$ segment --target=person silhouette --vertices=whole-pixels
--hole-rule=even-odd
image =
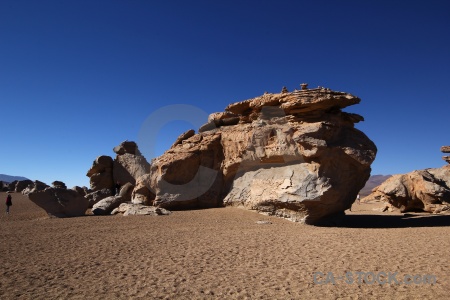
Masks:
[[[10,194],[9,193],[6,199],[6,213],[9,214],[10,210],[10,206],[12,206],[12,198]]]

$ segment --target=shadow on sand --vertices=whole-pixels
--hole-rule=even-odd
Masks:
[[[341,223],[336,227],[357,228],[398,228],[421,227],[439,227],[450,226],[450,215],[435,215],[413,214],[406,214],[402,215],[347,215],[343,218]]]

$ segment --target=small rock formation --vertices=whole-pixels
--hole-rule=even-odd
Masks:
[[[85,197],[87,200],[88,198],[89,208],[92,208],[94,204],[98,203],[101,200],[108,197],[112,196],[112,190],[108,189],[102,189],[86,194]]]
[[[72,186],[72,190],[73,190],[77,191],[80,195],[85,196],[90,192],[88,191],[87,187],[83,186],[83,187],[78,186],[74,186],[73,188]]]
[[[450,210],[450,165],[440,168],[433,168],[422,170],[418,170],[405,174],[394,175],[379,186],[375,188],[371,194],[363,199],[364,202],[374,200],[379,200],[384,201],[403,212],[408,212],[421,211],[435,213]]]
[[[131,201],[133,204],[152,205],[155,198],[155,194],[150,190],[150,174],[146,174],[140,177],[139,177],[133,190],[131,198]]]
[[[136,184],[136,180],[141,176],[148,173],[150,168],[150,164],[147,161],[144,156],[142,156],[135,142],[129,141],[124,141],[118,146],[114,147],[114,151],[117,155],[114,160],[113,167],[113,174],[114,182],[120,182],[120,184],[124,184],[128,182],[134,185]]]
[[[52,181],[52,185],[54,188],[58,188],[67,189],[67,187],[64,182],[60,181],[54,181],[53,183]]]
[[[113,167],[113,159],[108,156],[103,155],[98,157],[94,160],[92,167],[88,171],[86,175],[90,178],[90,188],[95,191],[105,189],[112,189],[114,185],[112,169]]]
[[[123,198],[125,202],[129,202],[131,201],[131,197],[134,187],[134,185],[128,182],[120,188],[119,195],[120,196]]]
[[[23,189],[21,193],[25,195],[33,191],[40,191],[44,190],[44,189],[49,187],[48,185],[43,182],[36,180],[30,184],[24,189]]]
[[[450,146],[442,146],[441,148],[441,152],[446,153],[450,153]],[[450,164],[450,156],[443,156],[442,158],[448,163]]]
[[[140,153],[137,146],[135,142],[126,140],[119,145],[113,148],[113,151],[118,155],[122,155],[127,153],[130,154],[136,155],[140,155]]]
[[[26,194],[29,199],[47,212],[49,216],[62,218],[67,217],[73,217],[85,215],[85,213],[88,207],[88,200],[81,195],[75,190],[59,188],[47,187],[43,189],[43,185],[39,182],[35,182],[33,188],[29,190]]]
[[[30,185],[34,184],[33,183],[33,181],[29,180],[20,180],[22,181],[17,181],[15,185],[14,186],[14,191],[19,193],[21,192]]]
[[[389,208],[396,208],[403,212],[408,212],[421,211],[435,213],[446,213],[450,212],[450,165],[446,165],[441,168],[431,168],[422,170],[418,170],[405,174],[394,175],[379,186],[373,189],[371,194],[361,200],[363,201],[379,200],[387,202]],[[441,151],[445,153],[450,153],[450,146],[442,146]]]
[[[89,201],[89,207],[93,207],[96,203],[105,198],[110,196],[114,196],[115,184],[117,183],[121,185],[121,191],[126,186],[126,192],[120,192],[126,202],[131,201],[134,186],[139,177],[149,173],[150,165],[145,158],[140,152],[135,142],[131,141],[125,141],[112,149],[117,155],[114,160],[110,157],[104,155],[97,157],[87,174],[90,179],[91,192],[85,196]],[[140,192],[144,192],[142,189]]]
[[[101,200],[92,206],[92,213],[96,215],[109,215],[113,210],[126,201],[122,196],[111,196]]]
[[[152,206],[147,206],[140,204],[121,203],[120,206],[112,211],[111,214],[115,214],[122,213],[124,217],[125,216],[132,215],[149,215],[153,216],[160,215],[167,215],[171,214],[171,212],[163,208],[156,207]]]
[[[350,94],[322,88],[308,90],[306,83],[300,91],[288,92],[286,88],[279,94],[265,94],[255,98],[229,105],[223,113],[212,114],[207,123],[200,128],[198,133],[177,143],[161,156],[153,160],[150,170],[150,190],[155,193],[154,205],[162,208],[175,209],[214,207],[225,205],[242,207],[270,215],[274,215],[309,224],[317,224],[343,214],[355,200],[358,193],[370,176],[371,166],[376,154],[376,146],[364,133],[354,128],[354,124],[363,120],[362,116],[341,111],[345,107],[359,103],[360,99]]]
[[[181,134],[176,140],[171,147],[172,148],[173,148],[177,145],[183,143],[181,142],[195,135],[195,130],[191,129]]]

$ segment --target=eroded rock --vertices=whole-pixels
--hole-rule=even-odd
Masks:
[[[374,189],[372,193],[363,199],[363,201],[378,200],[384,201],[403,212],[408,212],[421,211],[434,213],[445,212],[449,210],[450,206],[450,164],[441,168],[433,168],[422,170],[418,170],[405,174],[395,175],[388,179],[378,187]]]
[[[355,200],[358,193],[370,176],[370,166],[376,155],[376,146],[364,133],[354,128],[354,124],[363,120],[362,116],[341,111],[347,106],[359,103],[360,99],[352,95],[323,88],[305,90],[275,94],[266,93],[262,96],[228,105],[224,114],[214,114],[198,133],[175,145],[161,156],[153,160],[150,172],[150,190],[155,192],[155,206],[173,209],[208,207],[227,205],[237,206],[310,224],[314,224],[343,215]]]
[[[83,216],[88,208],[88,200],[77,192],[77,191],[70,189],[47,187],[42,190],[42,186],[40,184],[36,184],[34,189],[31,190],[26,194],[30,200],[46,211],[49,216],[62,218],[67,217],[72,217]]]

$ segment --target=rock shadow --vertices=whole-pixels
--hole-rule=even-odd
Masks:
[[[336,225],[336,227],[354,228],[401,228],[432,227],[445,227],[450,226],[450,215],[430,215],[407,213],[403,215],[345,215],[340,224]]]

